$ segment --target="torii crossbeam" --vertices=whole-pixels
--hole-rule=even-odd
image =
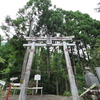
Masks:
[[[72,96],[72,100],[79,100],[78,91],[76,85],[74,76],[72,68],[70,59],[68,51],[67,46],[72,46],[76,45],[72,43],[70,44],[65,42],[67,41],[71,41],[74,37],[75,36],[68,36],[66,37],[26,37],[26,40],[32,42],[29,44],[23,44],[23,46],[29,46],[31,47],[28,61],[27,65],[24,79],[21,89],[20,93],[19,100],[26,100],[27,91],[28,87],[29,78],[30,76],[30,72],[32,64],[32,62],[34,55],[35,50],[35,46],[50,46],[48,47],[53,46],[63,46],[64,53],[65,55],[66,65],[68,72],[70,84]],[[53,44],[52,41],[62,41],[62,43],[59,43]],[[44,44],[36,43],[38,41],[45,41],[45,42]]]

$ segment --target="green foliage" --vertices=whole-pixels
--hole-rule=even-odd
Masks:
[[[22,40],[20,37],[19,41],[16,37],[13,37],[13,38],[9,40],[6,44],[0,47],[0,51],[1,51],[0,55],[2,58],[2,65],[0,69],[1,69],[0,73],[2,78],[6,78],[8,81],[10,77],[17,76],[19,75],[20,77],[21,66],[22,68],[22,63],[25,51],[24,47],[22,46],[25,41],[22,37]]]
[[[80,95],[85,91],[81,89],[82,90],[78,90],[78,94]]]
[[[90,62],[91,62],[90,65],[91,63],[93,67],[98,67],[100,64],[99,59],[100,61],[100,38],[99,36],[96,40],[95,38],[95,42],[92,46],[92,48],[88,49],[87,52],[89,52],[91,57]]]
[[[4,99],[5,95],[5,91],[0,89],[0,99]]]
[[[4,59],[0,57],[0,63],[5,63],[5,59]]]
[[[0,72],[5,75],[8,75],[10,73],[10,69],[8,68],[5,69]]]
[[[71,92],[66,92],[66,90],[63,94],[63,96],[71,96]]]

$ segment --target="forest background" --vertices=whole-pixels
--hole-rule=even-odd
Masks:
[[[24,57],[26,53],[26,49],[27,48],[22,45],[28,42],[24,39],[24,36],[29,36],[31,35],[37,37],[44,37],[50,35],[53,37],[57,37],[58,35],[61,37],[71,36],[74,35],[75,37],[73,40],[74,44],[75,42],[75,47],[68,47],[72,66],[76,81],[79,92],[83,90],[83,86],[85,86],[85,77],[84,79],[85,71],[85,67],[90,67],[95,75],[95,67],[98,67],[100,64],[100,21],[92,19],[88,14],[84,14],[78,11],[72,12],[74,11],[67,11],[52,5],[50,0],[29,0],[24,7],[20,9],[17,13],[17,18],[13,20],[10,16],[6,16],[5,20],[5,24],[4,22],[1,27],[4,32],[8,38],[7,39],[7,43],[4,45],[1,44],[3,37],[0,36],[0,79],[10,83],[10,77],[18,77],[18,83],[22,77],[21,78],[22,69],[24,65],[23,64]],[[63,49],[62,47],[55,48],[49,49],[51,48],[44,48],[36,47],[35,55],[33,61],[30,79],[30,82],[35,82],[34,79],[34,75],[37,74],[41,74],[41,79],[40,83],[43,83],[44,91],[45,94],[53,94],[62,95],[66,92],[70,92],[69,80],[68,77],[66,65]],[[14,35],[12,36],[14,37],[10,38],[10,34]],[[99,12],[99,8],[95,9]]]

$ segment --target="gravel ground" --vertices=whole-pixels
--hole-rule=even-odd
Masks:
[[[62,96],[52,95],[45,95],[39,96],[41,95],[37,96],[28,95],[26,100],[72,100],[71,97]],[[18,97],[18,95],[13,95],[15,96],[9,96],[9,100],[18,100],[19,95]],[[79,100],[84,100],[82,98]]]
[[[39,95],[32,95],[34,96],[30,95],[27,95],[27,96],[26,100],[72,100],[72,98],[70,97],[64,96],[50,95],[41,95],[43,96]],[[18,100],[19,96],[20,95],[10,95],[8,99],[11,100]],[[0,100],[5,100],[5,91],[0,91]],[[82,98],[79,100],[84,100]]]

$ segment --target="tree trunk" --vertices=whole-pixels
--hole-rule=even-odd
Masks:
[[[39,47],[38,50],[38,63],[37,70],[39,74],[41,74],[40,69],[40,65],[39,67],[40,63],[40,59],[41,47]]]
[[[88,48],[87,47],[86,43],[84,41],[84,45],[86,50],[86,52]],[[90,59],[89,56],[88,52],[87,51],[87,56],[88,60]]]
[[[86,58],[83,48],[85,47],[81,44],[80,44],[82,51],[82,53],[85,60]]]
[[[68,90],[68,86],[69,88],[66,77],[65,79],[65,90],[67,93]]]
[[[76,41],[77,51],[79,59],[79,64],[83,72],[83,68],[82,63],[80,59],[80,55],[79,48],[79,42]]]
[[[49,47],[47,47],[47,73],[49,79],[50,77],[50,58]]]
[[[73,51],[73,47],[71,47],[71,51],[72,59],[72,65],[74,70],[74,74],[76,74],[76,70],[74,58]]]
[[[59,95],[59,87],[58,76],[56,76],[56,95]]]

